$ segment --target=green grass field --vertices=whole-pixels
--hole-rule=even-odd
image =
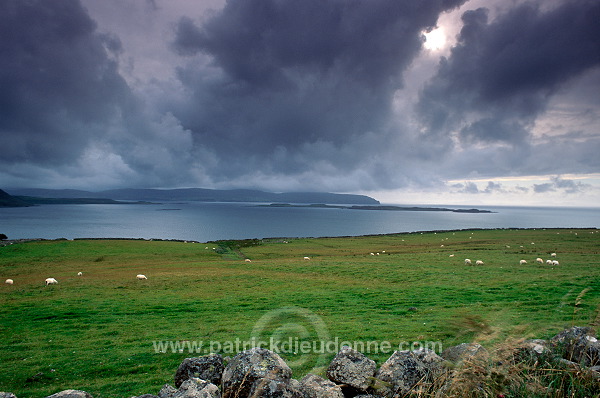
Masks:
[[[124,397],[157,392],[163,384],[172,382],[176,368],[185,357],[200,356],[213,350],[232,357],[233,341],[249,342],[252,337],[310,342],[317,340],[361,342],[388,342],[393,349],[406,342],[438,342],[444,347],[474,340],[489,348],[512,337],[549,338],[567,326],[595,324],[600,306],[600,234],[597,230],[482,230],[355,237],[203,243],[113,240],[40,241],[0,247],[0,279],[13,278],[14,285],[0,285],[0,391],[12,391],[19,397],[42,397],[64,389],[83,389],[98,397]],[[311,371],[323,372],[321,367],[335,354],[288,352],[281,354],[291,365],[296,379]],[[156,352],[156,341],[182,344],[213,343],[212,347],[202,346],[202,352]],[[556,251],[560,266],[536,265],[535,258],[547,259]],[[381,364],[392,352],[370,352],[365,354]],[[485,261],[483,266],[465,266],[464,259]],[[57,278],[59,285],[43,286],[46,277]],[[148,280],[135,280],[138,273],[147,275]],[[528,264],[518,265],[523,258]]]

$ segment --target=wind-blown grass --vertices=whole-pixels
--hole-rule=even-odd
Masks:
[[[351,341],[388,341],[393,348],[404,342],[435,341],[445,347],[464,342],[477,341],[489,348],[509,338],[548,338],[567,326],[596,324],[600,299],[600,234],[595,230],[484,230],[315,239],[267,239],[258,241],[198,243],[110,240],[43,241],[0,247],[0,277],[14,279],[14,286],[0,286],[0,391],[13,391],[17,396],[42,397],[67,388],[88,390],[95,398],[130,396],[157,392],[164,383],[172,383],[173,374],[183,358],[206,353],[155,352],[153,341],[218,342],[223,355],[234,355],[225,349],[225,342],[250,340],[262,316],[275,313],[282,317],[259,325],[264,336],[291,336],[297,332],[304,341],[316,338],[325,331],[308,330],[316,325],[314,318],[301,319],[304,313],[278,313],[281,308],[303,309],[321,320],[328,338]],[[303,363],[301,354],[281,354],[288,361],[295,362],[294,377],[298,378],[315,367],[316,353]],[[558,253],[559,266],[537,265],[534,258],[548,259],[553,251]],[[392,352],[366,354],[381,364]],[[483,266],[464,266],[464,258],[485,261]],[[58,279],[59,285],[45,287],[42,281],[49,276]],[[147,281],[135,280],[138,272],[149,276]],[[528,260],[528,265],[519,266],[520,259]]]

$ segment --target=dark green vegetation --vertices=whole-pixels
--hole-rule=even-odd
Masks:
[[[600,233],[596,230],[554,230],[484,230],[315,239],[275,239],[197,243],[113,240],[41,241],[0,247],[0,277],[14,279],[14,286],[0,285],[0,390],[13,392],[20,397],[42,397],[66,388],[83,389],[97,397],[123,397],[157,392],[164,383],[170,383],[177,367],[184,357],[199,356],[207,352],[156,352],[152,342],[218,342],[212,348],[229,356],[226,343],[254,337],[299,335],[306,342],[325,336],[332,340],[389,342],[393,350],[402,342],[441,342],[444,347],[475,340],[490,349],[514,338],[549,338],[567,326],[595,324],[600,303]],[[293,368],[296,379],[320,364],[317,353],[307,359],[299,354],[281,353]],[[556,251],[560,266],[537,265],[535,258],[547,259]],[[392,352],[367,354],[381,364]],[[464,266],[464,258],[485,261],[483,266]],[[57,278],[59,285],[43,286],[46,277]],[[147,275],[148,280],[135,280],[139,273]],[[521,258],[529,263],[519,265]]]

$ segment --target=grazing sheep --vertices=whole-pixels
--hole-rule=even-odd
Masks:
[[[484,265],[484,262],[481,260],[477,260],[475,264],[478,265]]]
[[[519,263],[519,265],[522,265],[527,264],[527,261],[525,260],[520,260]]]
[[[449,257],[454,257],[455,255],[454,254],[450,254]]]
[[[246,257],[245,262],[246,262],[250,263],[251,261],[251,259],[247,258]]]
[[[54,278],[49,278],[45,279],[45,285],[47,286],[53,284],[58,284],[58,281]]]
[[[467,259],[464,260],[465,265],[470,265],[472,264],[471,260],[467,258]]]
[[[541,258],[536,258],[536,262],[540,264],[543,264],[544,262],[545,261]]]
[[[369,254],[372,256],[376,255],[372,252]]]
[[[310,257],[305,256],[303,259],[306,260],[310,260]]]
[[[148,279],[145,275],[141,274],[139,274],[135,277],[139,280],[146,280]]]
[[[555,260],[553,260],[552,263],[552,265],[558,266],[559,265],[559,261]]]
[[[550,254],[551,257],[555,257],[558,255],[555,253],[556,252]]]
[[[82,272],[78,272],[77,276],[81,276],[84,274]]]
[[[551,265],[552,265],[552,260],[546,260],[546,264]]]
[[[14,284],[14,281],[11,279],[6,279],[5,284],[12,285]]]

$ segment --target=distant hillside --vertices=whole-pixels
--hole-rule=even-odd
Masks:
[[[234,190],[217,190],[198,188],[174,189],[119,189],[96,192],[76,190],[30,189],[10,189],[9,192],[13,195],[49,198],[100,198],[118,200],[141,201],[193,201],[216,202],[262,202],[311,203],[364,205],[369,204],[380,204],[377,200],[365,195],[343,194],[316,192],[302,192],[274,193],[255,190],[238,189]]]
[[[25,207],[30,206],[32,205],[18,198],[16,198],[10,195],[6,192],[0,189],[0,207]]]

